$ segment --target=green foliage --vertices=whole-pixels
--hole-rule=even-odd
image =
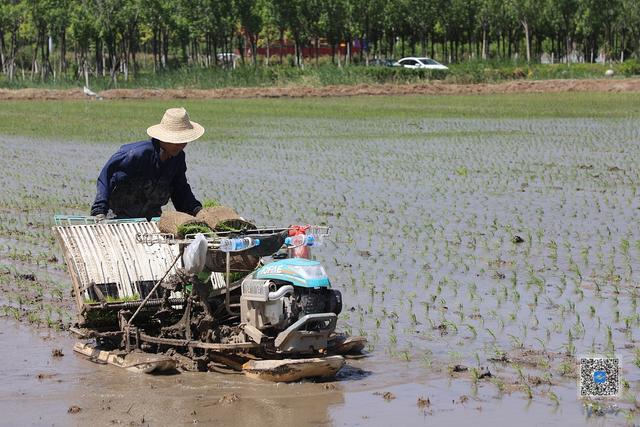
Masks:
[[[222,222],[216,225],[216,231],[224,232],[231,231],[229,232],[234,232],[241,231],[233,227],[228,223],[230,222]]]
[[[428,55],[448,64],[471,64],[445,76],[459,83],[485,82],[522,77],[544,78],[544,72],[527,67],[541,62],[542,54],[553,55],[555,62],[594,62],[602,54],[605,62],[621,61],[616,67],[621,75],[638,75],[638,62],[627,63],[622,60],[640,57],[640,3],[633,0],[615,0],[605,6],[596,1],[574,0],[535,2],[531,0],[487,0],[442,2],[438,0],[365,0],[357,2],[350,0],[112,0],[92,1],[70,0],[1,1],[0,6],[0,34],[2,38],[4,87],[29,87],[42,82],[71,87],[89,82],[92,88],[119,87],[205,87],[254,86],[285,83],[296,79],[282,70],[258,66],[271,60],[258,55],[258,48],[269,45],[280,66],[286,68],[294,65],[301,69],[324,62],[340,66],[366,63],[370,58]],[[446,78],[441,72],[419,72],[411,74],[377,67],[362,71],[333,73],[322,69],[304,77],[318,84],[350,84],[354,82],[396,82]],[[567,67],[560,71],[551,71],[552,77],[578,77],[582,74],[592,75],[589,68]],[[312,52],[321,44],[332,52],[329,59],[313,57]],[[478,58],[508,62],[499,68],[476,62]],[[216,54],[240,54],[240,59],[233,64]],[[281,42],[289,49],[283,56],[276,50]]]
[[[206,233],[211,233],[212,231],[208,226],[201,224],[185,224],[178,226],[178,235],[183,237],[189,234]]]
[[[640,75],[640,61],[635,59],[633,60],[629,60],[622,63],[618,64],[613,68],[620,74],[626,76],[636,76]]]

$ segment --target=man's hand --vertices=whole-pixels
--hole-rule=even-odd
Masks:
[[[100,223],[106,219],[106,218],[105,214],[99,214],[94,216],[95,220],[96,223]]]

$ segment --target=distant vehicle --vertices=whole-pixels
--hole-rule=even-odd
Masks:
[[[448,70],[448,67],[430,58],[422,57],[407,57],[399,60],[392,65],[405,68],[414,69],[420,69],[443,70]]]
[[[377,58],[369,61],[368,65],[371,66],[381,66],[390,67],[394,66],[394,65],[396,61],[393,59],[385,59]]]

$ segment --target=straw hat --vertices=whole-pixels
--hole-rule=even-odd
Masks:
[[[195,140],[204,134],[204,128],[198,123],[190,121],[188,114],[184,108],[171,108],[166,111],[162,119],[160,124],[152,126],[147,129],[147,134],[151,137],[167,143],[180,144],[187,143]]]

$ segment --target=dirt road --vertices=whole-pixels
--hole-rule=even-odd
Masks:
[[[298,86],[209,89],[112,89],[101,92],[99,95],[106,99],[214,99],[237,98],[275,98],[288,97],[292,98],[309,97],[351,96],[374,95],[433,95],[511,93],[575,92],[597,91],[602,92],[640,92],[640,78],[621,79],[539,80],[521,80],[497,83],[469,84],[453,84],[441,82],[431,82],[423,84],[413,84],[395,85],[389,84],[377,85],[331,86],[318,87]],[[0,100],[45,100],[86,99],[81,87],[77,89],[60,90],[48,89],[24,89],[16,90],[0,89]]]

